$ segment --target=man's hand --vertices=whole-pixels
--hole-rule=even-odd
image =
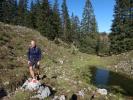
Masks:
[[[40,65],[40,61],[38,61],[37,63],[38,67]]]
[[[28,64],[30,64],[30,61],[28,61]]]

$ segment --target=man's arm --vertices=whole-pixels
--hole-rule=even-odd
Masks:
[[[38,53],[38,59],[40,62],[42,54],[41,53],[41,49],[39,47],[38,50],[39,48]]]
[[[41,50],[42,49],[38,48],[38,60],[37,65],[40,65],[41,55]]]
[[[29,48],[27,53],[28,63],[29,65],[30,61],[30,48]]]

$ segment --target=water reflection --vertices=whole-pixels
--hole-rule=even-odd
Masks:
[[[91,75],[91,80],[92,84],[96,85],[97,87],[109,89],[107,90],[114,93],[121,93],[128,96],[133,96],[133,79],[126,75],[118,73],[104,69],[99,68],[95,67],[91,67],[90,69],[92,76]]]
[[[106,87],[107,83],[108,83],[109,75],[109,71],[106,71],[108,70],[98,68],[96,71],[95,76],[95,84],[99,87]]]

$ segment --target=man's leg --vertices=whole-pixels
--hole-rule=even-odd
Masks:
[[[40,75],[40,71],[38,67],[37,70],[37,74]]]
[[[37,76],[36,74],[37,80],[40,80],[40,71],[38,67],[36,70],[37,72]]]
[[[35,79],[34,70],[33,72],[33,67],[31,66],[30,65],[29,70],[31,75],[33,79]]]
[[[40,65],[36,63],[35,67],[36,73],[36,77],[39,81],[40,79],[39,74],[40,76],[40,70],[39,69]]]

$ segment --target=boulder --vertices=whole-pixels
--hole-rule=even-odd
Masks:
[[[43,99],[49,97],[51,93],[49,88],[47,86],[43,87],[45,86],[40,86],[39,90],[37,91],[37,95],[30,97],[32,98],[36,98]]]
[[[66,100],[64,95],[61,95],[59,99],[60,100]]]
[[[50,87],[45,86],[40,83],[40,81],[33,79],[29,78],[29,79],[25,81],[26,82],[22,85],[21,89],[32,91],[36,91],[37,94],[36,95],[31,97],[32,98],[36,98],[40,99],[40,100],[45,98],[49,96],[50,96],[51,92],[49,88]]]
[[[37,91],[39,88],[41,84],[38,80],[33,79],[29,78],[30,79],[26,80],[24,84],[22,85],[22,89],[27,90],[33,91]]]
[[[101,94],[102,95],[107,95],[107,90],[105,89],[97,89],[97,93]]]

